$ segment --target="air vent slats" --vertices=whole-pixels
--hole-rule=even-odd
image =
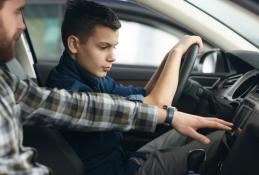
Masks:
[[[226,88],[227,88],[233,85],[242,75],[243,74],[237,74],[239,75],[232,76],[227,79],[226,80],[223,84],[223,86],[221,87]]]

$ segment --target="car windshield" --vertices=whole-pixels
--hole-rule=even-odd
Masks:
[[[259,47],[259,33],[258,31],[259,27],[259,17],[257,14],[253,13],[242,7],[230,1],[224,0],[210,0],[208,4],[208,0],[185,0],[205,12],[219,21],[223,23],[237,33],[253,44],[257,47]]]

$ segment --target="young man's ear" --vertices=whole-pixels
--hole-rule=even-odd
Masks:
[[[77,54],[78,52],[79,45],[80,41],[79,40],[76,36],[72,35],[70,35],[67,39],[68,48],[70,53],[73,54]]]

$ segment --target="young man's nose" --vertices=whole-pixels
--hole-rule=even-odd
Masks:
[[[116,60],[115,55],[113,52],[107,57],[107,61],[110,62],[114,62]]]

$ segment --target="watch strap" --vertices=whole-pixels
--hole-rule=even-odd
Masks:
[[[167,125],[171,126],[172,125],[173,117],[176,110],[177,112],[177,109],[175,107],[171,106],[164,105],[163,108],[164,109],[166,109],[167,113],[164,123]]]

